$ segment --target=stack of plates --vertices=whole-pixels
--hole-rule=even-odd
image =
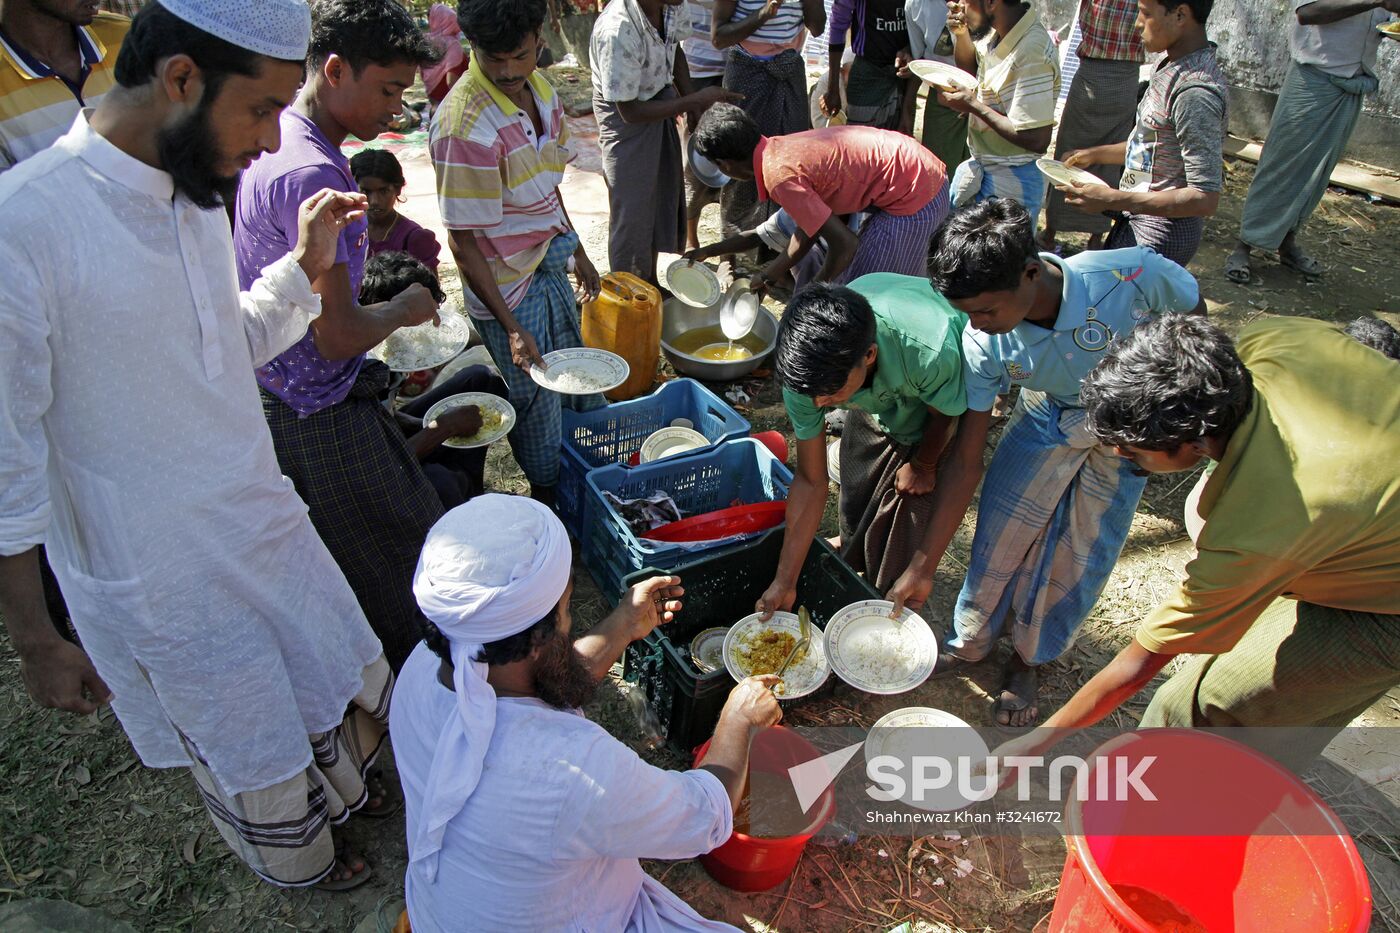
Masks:
[[[640,463],[648,463],[708,446],[711,442],[702,434],[689,427],[673,427],[660,428],[646,438],[640,449]]]

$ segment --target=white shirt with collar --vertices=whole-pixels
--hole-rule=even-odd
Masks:
[[[321,307],[301,268],[288,257],[270,266],[248,294],[238,291],[229,221],[223,209],[203,210],[175,192],[171,177],[121,151],[89,127],[87,110],[55,145],[0,176],[0,267],[6,270],[0,297],[0,554],[15,555],[43,542],[86,651],[114,694],[113,707],[144,763],[157,768],[190,765],[182,737],[195,747],[227,794],[236,794],[286,780],[311,763],[307,734],[335,728],[361,685],[361,671],[382,652],[345,579],[316,534],[290,481],[280,474],[252,371],[302,337]]]
[[[664,37],[649,21],[636,0],[614,0],[604,8],[595,24],[590,43],[590,64],[594,93],[603,100],[613,103],[650,100],[672,83],[675,58],[681,41],[692,34],[686,5],[663,5]]]

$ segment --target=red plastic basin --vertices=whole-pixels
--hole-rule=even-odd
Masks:
[[[1150,803],[1133,795],[1127,802],[1080,801],[1072,794],[1066,808],[1067,855],[1049,933],[1153,933],[1184,928],[1155,918],[1138,913],[1114,888],[1136,888],[1161,898],[1212,933],[1364,933],[1369,927],[1373,904],[1366,872],[1351,837],[1333,812],[1307,785],[1272,760],[1243,745],[1211,733],[1177,729],[1153,729],[1115,738],[1097,750],[1096,755],[1123,756],[1131,765],[1153,755],[1147,784],[1158,800]]]
[[[710,877],[727,887],[742,892],[755,892],[768,890],[780,884],[792,874],[808,842],[834,814],[835,806],[834,788],[829,787],[808,812],[812,819],[801,834],[775,838],[756,837],[736,832],[720,847],[699,858]],[[758,771],[786,776],[789,768],[820,757],[822,752],[792,731],[778,725],[758,732],[753,738],[750,751],[750,773]],[[711,745],[708,741],[696,751],[694,759],[698,765]]]

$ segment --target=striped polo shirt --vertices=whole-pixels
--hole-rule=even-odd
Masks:
[[[995,31],[975,43],[978,57],[978,97],[993,109],[1007,117],[1018,132],[1053,125],[1060,82],[1060,73],[1054,45],[1034,9],[1029,9],[1000,42]],[[1029,160],[1044,153],[1030,153],[1005,138],[980,118],[971,116],[968,127],[969,149],[974,157],[1019,157]]]
[[[83,65],[82,83],[75,88],[45,64],[15,44],[0,30],[0,172],[48,147],[69,129],[80,110],[94,105],[114,84],[112,72],[121,43],[131,23],[126,18],[107,13],[99,13],[91,25],[75,28]]]
[[[430,150],[436,174],[440,213],[446,230],[475,230],[478,243],[491,268],[505,303],[513,310],[523,299],[534,271],[555,235],[570,230],[558,191],[567,162],[572,158],[562,102],[541,71],[532,72],[529,81],[545,130],[538,139],[530,116],[515,105],[481,72],[475,55],[465,76],[454,85],[435,114],[430,131]],[[492,319],[492,315],[468,288],[463,295],[474,318]]]

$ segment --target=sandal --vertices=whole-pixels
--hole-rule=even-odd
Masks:
[[[1250,263],[1249,254],[1237,250],[1228,255],[1224,267],[1225,277],[1231,282],[1242,285],[1249,285],[1252,280],[1252,271]]]
[[[377,768],[368,773],[365,778],[366,804],[354,811],[359,816],[374,819],[383,819],[397,815],[403,808],[402,795],[393,793],[383,778],[383,772]],[[368,800],[377,797],[381,802],[375,807],[368,806]]]
[[[373,868],[361,858],[350,851],[348,844],[335,838],[335,861],[324,879],[312,885],[313,889],[334,893],[349,891],[362,886],[373,877]],[[351,871],[349,878],[334,878],[338,871]],[[364,865],[359,871],[355,871],[350,864],[355,861],[359,861]]]
[[[1308,278],[1319,278],[1325,270],[1321,262],[1315,258],[1308,255],[1295,245],[1292,249],[1286,252],[1281,249],[1279,253],[1280,264],[1296,271]]]

